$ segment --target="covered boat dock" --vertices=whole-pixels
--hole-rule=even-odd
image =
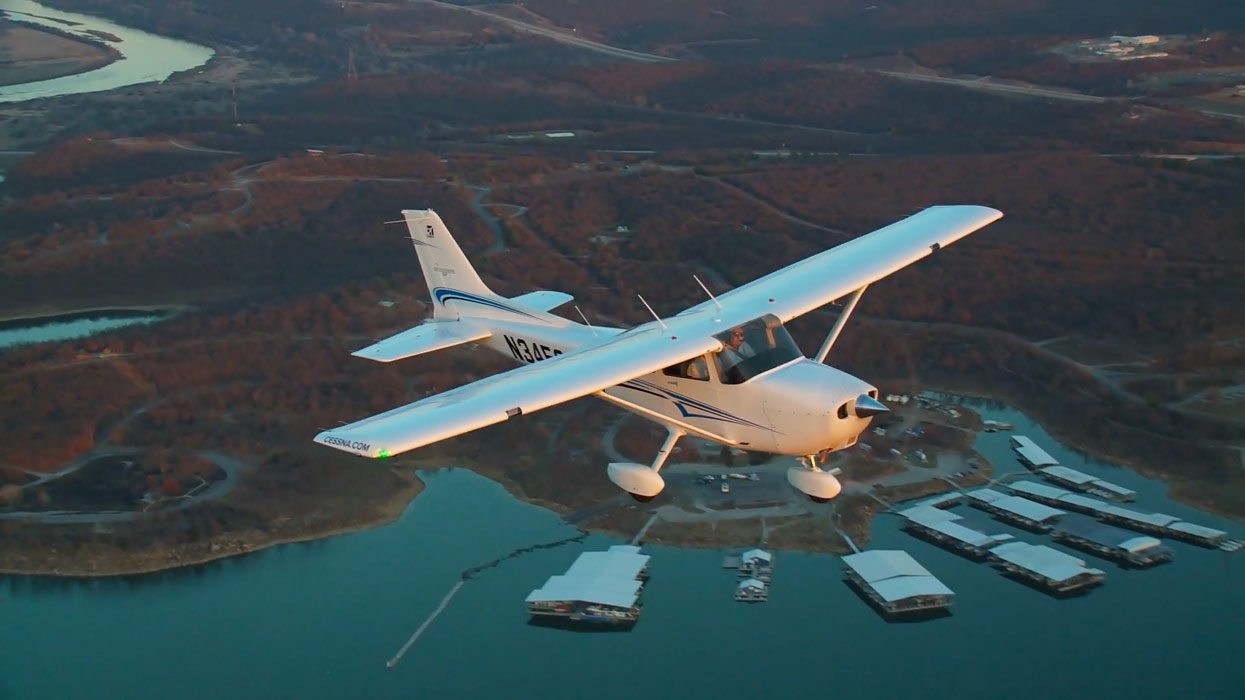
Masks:
[[[858,588],[881,611],[888,614],[944,609],[951,605],[954,593],[907,553],[899,550],[872,550],[842,557],[847,568],[845,574],[847,580]]]

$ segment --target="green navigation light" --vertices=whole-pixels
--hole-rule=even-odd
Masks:
[[[386,458],[390,455],[389,454],[387,450],[381,449],[378,454],[378,458]]]

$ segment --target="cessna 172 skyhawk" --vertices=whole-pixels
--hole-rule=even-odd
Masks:
[[[833,499],[842,488],[834,473],[819,469],[817,457],[852,446],[874,416],[886,411],[873,385],[822,363],[867,286],[1000,219],[1001,211],[981,206],[934,206],[883,228],[820,253],[715,298],[706,288],[708,300],[671,317],[623,330],[577,323],[548,312],[573,298],[562,292],[537,291],[506,299],[492,292],[481,280],[436,213],[428,209],[402,211],[431,294],[433,319],[352,354],[373,361],[389,362],[471,342],[480,343],[527,365],[316,435],[316,442],[364,457],[384,458],[591,394],[664,425],[669,435],[650,465],[611,462],[606,472],[615,484],[641,501],[653,498],[665,488],[659,472],[680,437],[688,434],[741,449],[804,457],[803,466],[787,470],[790,484],[816,500]],[[782,324],[850,294],[841,314],[813,359],[804,356]]]

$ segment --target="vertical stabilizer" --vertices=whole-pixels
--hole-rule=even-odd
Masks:
[[[458,318],[459,314],[447,308],[444,302],[453,297],[474,296],[492,299],[497,297],[482,281],[437,214],[429,210],[403,210],[404,217],[432,298],[434,317]]]

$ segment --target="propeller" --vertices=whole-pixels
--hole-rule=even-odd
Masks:
[[[889,412],[889,408],[866,393],[857,397],[854,403],[854,414],[859,418],[869,418],[884,413]]]

